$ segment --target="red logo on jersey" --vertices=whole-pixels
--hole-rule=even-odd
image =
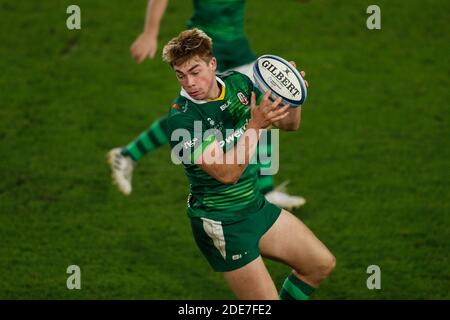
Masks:
[[[181,107],[175,104],[174,103],[171,107],[171,108],[180,109]]]
[[[244,105],[248,105],[249,101],[248,103],[248,100],[243,93],[239,92],[238,91],[237,96],[242,104]]]

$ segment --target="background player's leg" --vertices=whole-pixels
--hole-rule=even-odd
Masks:
[[[283,262],[293,268],[293,274],[286,281],[283,290],[288,290],[291,298],[302,299],[306,299],[315,287],[316,287],[331,273],[335,266],[335,258],[321,241],[296,217],[286,210],[282,210],[280,216],[270,229],[266,232],[260,240],[259,246],[261,251],[262,256]]]
[[[238,299],[245,300],[278,300],[278,295],[277,290],[260,255],[259,257],[241,268],[228,272],[224,272],[224,276],[230,287]]]
[[[131,142],[124,148],[114,148],[108,152],[108,162],[110,163],[113,183],[117,185],[119,191],[128,196],[132,190],[132,174],[135,162],[140,160],[145,154],[154,150],[167,143],[169,140],[167,133],[167,116],[162,118],[161,118],[152,123],[149,129],[141,133],[135,140]]]
[[[149,128],[145,131],[140,134],[136,139],[131,142],[122,150],[122,155],[131,157],[135,161],[139,161],[145,154],[154,150],[168,143],[169,141],[167,134],[167,117],[163,117],[153,122]]]
[[[287,181],[274,188],[274,182],[273,175],[268,174],[272,165],[272,144],[272,132],[270,129],[267,133],[267,139],[261,140],[258,145],[258,161],[257,165],[259,166],[258,177],[258,185],[259,189],[265,196],[268,201],[282,208],[289,210],[303,206],[306,201],[303,197],[290,195],[288,194],[286,186],[288,182]]]

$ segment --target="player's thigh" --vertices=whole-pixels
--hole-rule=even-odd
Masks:
[[[277,220],[267,232],[263,236],[260,240],[259,245],[261,255],[268,258],[283,262],[302,274],[310,274],[315,272],[322,266],[326,267],[334,262],[334,257],[326,247],[303,222],[288,211],[283,210]]]
[[[232,271],[224,272],[224,277],[232,290],[238,299],[249,300],[263,300],[261,299],[277,300],[278,298],[277,290],[260,255],[259,257],[242,267]]]

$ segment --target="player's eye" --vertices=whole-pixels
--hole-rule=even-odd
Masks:
[[[176,74],[176,77],[181,80],[181,78],[182,80],[184,76],[181,74]]]

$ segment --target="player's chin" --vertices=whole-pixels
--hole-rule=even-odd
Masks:
[[[206,99],[206,95],[202,92],[200,91],[196,91],[198,92],[193,92],[188,94],[193,98],[197,100],[204,100]]]

